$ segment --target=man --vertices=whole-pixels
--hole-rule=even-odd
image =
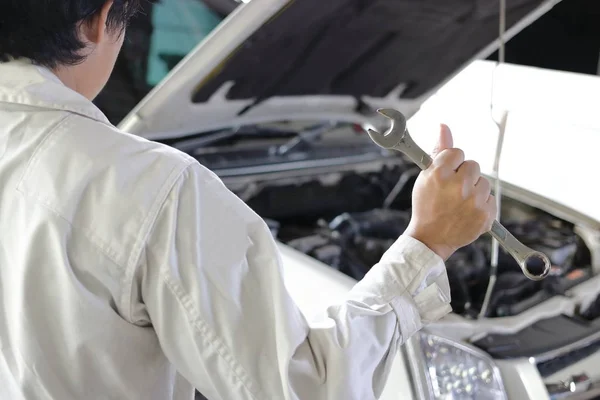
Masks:
[[[1,0],[0,9],[0,107],[0,399],[192,399],[195,386],[210,399],[291,399],[326,400],[373,399],[380,395],[399,346],[424,325],[450,312],[448,282],[443,262],[457,249],[470,243],[488,229],[496,212],[488,181],[481,177],[477,162],[465,161],[461,150],[452,148],[451,132],[443,126],[433,165],[419,176],[413,192],[413,216],[408,230],[349,294],[344,303],[329,307],[323,320],[310,326],[285,290],[277,248],[265,223],[194,159],[171,148],[119,132],[91,102],[108,79],[123,40],[125,25],[138,6],[138,0]]]

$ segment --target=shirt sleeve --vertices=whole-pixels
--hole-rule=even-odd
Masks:
[[[448,281],[443,261],[423,244],[412,238],[403,236],[387,251],[381,261],[349,292],[345,301],[328,307],[318,322],[309,324],[285,289],[277,246],[265,222],[224,186],[216,176],[196,163],[187,168],[171,190],[156,217],[152,230],[149,234],[135,279],[141,293],[139,306],[152,324],[167,358],[187,380],[210,399],[299,399],[326,400],[375,399],[381,394],[398,347],[426,323],[438,319],[451,311]]]

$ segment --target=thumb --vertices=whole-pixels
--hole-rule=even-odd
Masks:
[[[444,124],[440,124],[440,130],[439,137],[437,142],[432,153],[432,157],[436,156],[441,152],[446,149],[453,148],[453,139],[452,134],[448,126]]]

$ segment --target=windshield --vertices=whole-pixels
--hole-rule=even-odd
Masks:
[[[127,30],[126,39],[112,75],[106,87],[94,102],[104,112],[112,123],[116,124],[155,86],[167,75],[169,71],[217,26],[224,17],[208,6],[213,0],[156,0],[152,2],[143,2],[144,8],[131,23]]]

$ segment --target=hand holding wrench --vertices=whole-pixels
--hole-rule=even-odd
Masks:
[[[392,126],[384,135],[371,129],[368,130],[368,134],[373,141],[382,148],[395,150],[403,153],[423,170],[428,168],[432,163],[432,158],[417,145],[410,136],[406,126],[406,119],[403,114],[396,110],[392,109],[380,109],[378,112],[392,121]],[[518,240],[502,225],[498,221],[494,221],[489,232],[510,255],[516,260],[526,277],[532,280],[537,281],[546,277],[549,273],[551,269],[551,264],[549,258],[544,254],[527,247]],[[544,268],[542,272],[537,274],[531,271],[528,262],[536,258],[540,260],[544,263]]]

